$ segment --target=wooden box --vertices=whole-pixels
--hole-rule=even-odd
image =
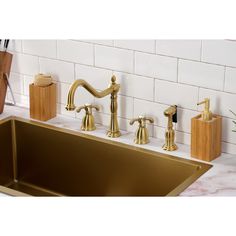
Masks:
[[[12,57],[13,55],[7,52],[1,52],[0,50],[0,114],[2,113],[4,108],[5,100],[7,89],[7,84],[8,86],[6,75],[7,74],[9,78],[11,66],[12,61]]]
[[[213,116],[212,120],[208,121],[204,121],[201,119],[201,115],[199,115],[191,119],[191,156],[198,159],[206,161],[211,161],[221,155],[222,123],[222,119],[221,117],[217,115],[213,115]]]
[[[34,84],[30,84],[29,86],[30,94],[30,117],[41,121],[46,121],[55,117],[56,115],[56,85],[57,84],[53,83],[50,85],[45,87],[35,86]]]

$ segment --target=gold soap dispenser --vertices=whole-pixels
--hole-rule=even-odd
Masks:
[[[211,161],[221,155],[221,148],[222,126],[222,120],[221,116],[213,114],[210,110],[210,99],[206,97],[203,101],[196,104],[199,105],[205,104],[204,109],[201,114],[191,119],[191,156],[205,161]]]

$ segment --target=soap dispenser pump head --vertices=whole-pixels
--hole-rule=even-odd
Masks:
[[[205,107],[203,112],[202,113],[202,118],[204,121],[208,121],[212,120],[212,112],[210,110],[210,100],[209,98],[205,98],[204,101],[197,103],[197,105],[205,104]]]

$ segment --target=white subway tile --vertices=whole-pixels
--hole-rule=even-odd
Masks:
[[[225,85],[224,90],[227,92],[236,93],[236,69],[234,68],[232,68],[226,67],[225,80]]]
[[[24,40],[22,41],[23,53],[25,53],[40,56],[54,58],[56,58],[57,51],[56,46],[56,40]]]
[[[9,82],[12,89],[13,93],[21,94],[25,94],[23,92],[23,86],[24,88],[23,84],[24,80],[23,82],[23,75],[22,75],[15,73],[11,73],[9,78]],[[10,93],[9,87],[8,90]]]
[[[177,59],[168,57],[150,54],[137,52],[135,54],[135,73],[141,75],[153,77],[161,79],[173,81],[177,81]]]
[[[158,80],[155,80],[155,101],[158,102],[170,105],[176,105],[180,107],[191,109],[197,109],[198,95],[198,89],[197,87],[181,84],[170,82]]]
[[[14,53],[13,58],[12,64],[11,71],[22,74],[30,75],[34,75],[38,73],[39,72],[39,68],[38,57],[34,56],[17,53]]]
[[[226,153],[235,154],[236,154],[236,145],[234,144],[223,142],[222,143],[222,152]]]
[[[188,133],[191,133],[191,119],[199,114],[199,112],[185,109],[178,108],[177,111],[177,117],[176,130]]]
[[[154,126],[153,129],[153,137],[161,140],[159,141],[163,144],[164,144],[165,134],[165,132],[166,128],[157,126]]]
[[[229,109],[236,111],[235,100],[236,102],[236,94],[231,94],[223,92],[215,91],[207,89],[204,89],[200,88],[199,95],[199,101],[203,100],[205,98],[210,98],[211,102],[211,109],[213,112],[213,113],[217,114],[231,118],[233,118],[233,116]],[[203,110],[203,107],[199,107],[199,110]]]
[[[128,96],[142,99],[149,100],[153,101],[154,97],[154,79],[148,77],[138,76],[132,74],[128,74],[120,72],[114,72],[118,79],[118,84],[119,82],[121,86],[120,90],[120,94]]]
[[[24,95],[29,96],[29,85],[33,83],[34,82],[34,78],[31,76],[24,76],[24,88],[23,92],[24,90]]]
[[[168,106],[166,105],[160,104],[153,102],[138,99],[134,99],[134,118],[136,118],[141,115],[152,117],[154,120],[154,125],[163,126],[161,127],[166,127],[167,123],[167,119],[164,115],[163,113],[166,108],[168,108]]]
[[[133,98],[123,96],[119,95],[117,99],[118,105],[118,110],[117,112],[119,117],[129,119],[133,118]],[[100,112],[108,114],[110,114],[110,107],[111,101],[110,96],[107,96],[103,98],[95,98],[95,104],[99,105],[101,109],[100,108]]]
[[[202,43],[202,61],[218,64],[232,66],[236,66],[236,43],[235,41],[223,40],[203,40]]]
[[[201,40],[156,40],[156,53],[159,54],[171,56],[181,58],[196,60],[200,60],[201,50]]]
[[[234,129],[235,129],[235,124],[233,124],[232,119],[226,118],[224,116],[222,124],[222,141],[224,141],[230,143],[236,144],[236,132],[231,131]]]
[[[110,116],[109,114],[105,114],[100,112],[98,112],[94,110],[93,114],[94,116],[95,123],[98,124],[102,125],[106,127],[108,127],[110,123]]]
[[[146,52],[155,53],[155,40],[115,40],[114,42],[114,46],[116,47],[120,47],[122,48],[134,50]]]
[[[191,134],[177,131],[175,133],[175,139],[178,147],[178,143],[190,145],[191,143]]]
[[[76,79],[83,79],[87,81],[89,83],[95,88],[100,90],[104,90],[105,89],[109,86],[111,79],[112,75],[112,71],[110,70],[102,69],[90,66],[88,66],[76,64]]]
[[[70,84],[60,83],[58,83],[57,86],[57,102],[64,105],[65,104],[67,103],[67,98],[70,86]]]
[[[29,97],[22,94],[20,94],[14,93],[14,98],[17,106],[25,107],[28,108],[29,106]],[[8,90],[7,97],[7,101],[9,102],[13,102],[13,100],[11,95]]]
[[[96,66],[120,71],[129,72],[129,73],[133,72],[133,51],[121,49],[109,47],[96,45],[95,48],[95,64]]]
[[[93,45],[91,44],[86,43],[82,42],[78,42],[70,40],[58,40],[57,43],[57,53],[58,58],[63,60],[90,65],[93,65],[94,59],[93,49]]]
[[[78,88],[75,93],[75,104],[77,107],[82,106],[85,104],[92,104],[96,101],[95,100],[94,96],[89,93],[88,91],[83,88]],[[66,99],[67,101],[67,98]]]
[[[60,82],[71,83],[74,81],[74,64],[66,62],[55,60],[43,58],[41,58],[39,59],[40,69],[40,73],[44,73],[52,75],[55,80]]]
[[[222,66],[206,64],[207,63],[196,62],[184,60],[179,60],[178,74],[179,82],[188,84],[208,88],[219,90],[223,90],[224,76],[224,67]]]
[[[113,40],[79,40],[82,41],[90,43],[104,45],[109,46],[113,46]]]

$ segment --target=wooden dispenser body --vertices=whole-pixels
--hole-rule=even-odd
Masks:
[[[213,115],[213,116],[212,120],[208,121],[204,121],[201,119],[201,115],[199,115],[191,119],[191,156],[198,159],[206,161],[211,161],[221,155],[221,147],[222,127],[222,119],[221,117],[217,115]]]
[[[0,114],[3,112],[6,95],[7,89],[7,79],[5,75],[3,74],[7,74],[9,78],[11,66],[12,60],[13,55],[7,52],[4,52],[0,51]]]
[[[44,87],[37,86],[33,84],[30,84],[29,88],[30,92],[30,117],[41,121],[46,121],[55,117],[56,115],[56,85],[57,84],[53,83],[51,85]]]

